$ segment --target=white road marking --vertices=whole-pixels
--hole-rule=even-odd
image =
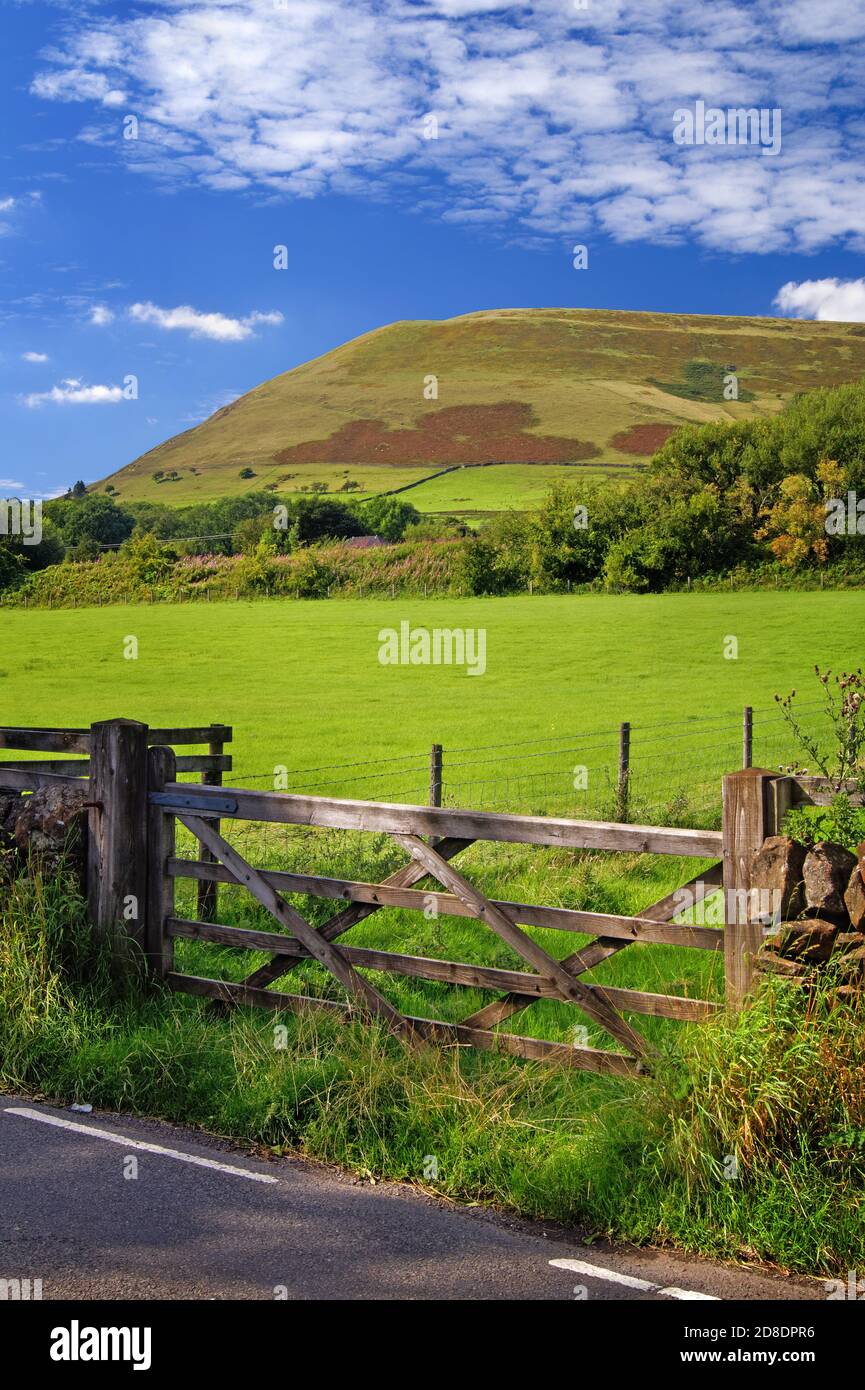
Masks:
[[[683,1300],[696,1300],[721,1301],[713,1296],[679,1288],[675,1286],[662,1287],[652,1282],[582,1261],[571,1259],[558,1259],[549,1262],[551,1266],[567,1270],[588,1277],[600,1279],[644,1292],[656,1292],[662,1296]]]
[[[155,1144],[145,1142],[93,1126],[70,1121],[25,1107],[4,1107],[4,1113],[29,1119],[117,1144],[124,1147],[178,1160],[261,1183],[278,1183],[277,1177],[259,1173]]]

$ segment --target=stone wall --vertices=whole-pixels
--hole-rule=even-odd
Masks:
[[[63,863],[75,876],[82,891],[86,893],[87,811],[84,806],[89,795],[85,784],[82,788],[64,784],[43,788],[29,795],[0,787],[0,877],[12,875],[30,866],[39,867],[43,872],[52,873]]]
[[[773,923],[758,954],[759,969],[805,983],[819,972],[830,972],[841,996],[857,993],[865,978],[865,841],[855,853],[836,843],[822,841],[808,849],[785,835],[769,838],[751,862],[752,888],[766,895],[764,901],[771,902]]]

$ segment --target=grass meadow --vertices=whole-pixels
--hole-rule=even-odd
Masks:
[[[619,461],[606,465],[602,459],[586,463],[569,465],[549,464],[506,464],[461,468],[420,483],[404,493],[404,498],[422,513],[449,513],[460,516],[488,515],[494,512],[538,507],[554,483],[596,482],[606,478],[623,479],[633,475],[636,469]]]
[[[434,740],[453,750],[559,736],[572,740],[629,719],[637,729],[738,715],[744,703],[769,712],[775,694],[796,688],[811,700],[814,662],[837,669],[861,662],[865,595],[850,591],[627,596],[546,596],[484,599],[269,601],[45,611],[0,610],[0,720],[6,724],[72,726],[121,715],[157,724],[229,723],[234,727],[234,773],[253,777],[281,765],[291,769],[425,753]],[[378,659],[380,630],[411,626],[486,629],[486,672],[474,678],[458,667],[381,665]],[[138,659],[124,659],[125,638],[138,637]]]
[[[485,1202],[600,1232],[817,1273],[854,1268],[865,1256],[859,1204],[865,1157],[861,1051],[842,1009],[818,1024],[789,987],[775,986],[739,1024],[724,1017],[703,1026],[630,1016],[661,1055],[655,1075],[635,1083],[454,1048],[411,1053],[372,1025],[280,1015],[287,1045],[275,1047],[274,1015],[243,1009],[221,1017],[199,1001],[173,994],[115,999],[94,956],[76,990],[68,985],[68,936],[82,909],[58,887],[23,884],[0,911],[0,1084],[183,1120],[272,1149],[338,1162],[368,1176],[406,1179],[452,1199]],[[659,745],[663,781],[678,786],[685,749],[706,740],[706,720],[732,718],[729,766],[737,766],[738,712],[748,702],[769,716],[775,692],[797,688],[810,700],[813,663],[848,668],[861,660],[862,598],[848,592],[381,601],[274,602],[0,613],[0,722],[72,726],[118,715],[174,725],[221,721],[234,726],[235,783],[269,787],[275,767],[323,769],[304,776],[304,788],[348,795],[393,795],[394,777],[358,786],[348,763],[425,753],[434,739],[457,751],[522,739],[578,740],[630,718],[636,730],[676,725],[676,742]],[[478,888],[492,897],[633,915],[701,870],[700,861],[476,844],[457,861]],[[380,881],[405,858],[386,836],[235,826],[231,837],[255,865]],[[522,964],[488,929],[465,919],[382,910],[350,932],[349,943],[516,969]],[[596,983],[723,1000],[722,961],[714,951],[632,945],[592,972]],[[482,677],[449,667],[381,666],[378,633],[405,620],[414,626],[486,628],[488,664]],[[371,972],[370,978],[404,1013],[457,1021],[489,1001],[489,993]],[[604,1033],[574,1007],[543,1000],[504,1025],[509,1031],[611,1047]],[[186,973],[242,980],[266,955],[180,940],[176,965]],[[240,888],[220,888],[220,921],[263,929],[276,925]],[[342,999],[341,989],[315,963],[305,962],[281,983],[289,991]],[[578,948],[585,938],[535,929],[530,934],[560,958]],[[297,895],[291,901],[317,925],[338,905]],[[193,885],[178,884],[178,916],[196,916]],[[724,1180],[724,1157],[737,1154],[742,1181]],[[138,660],[124,660],[124,642],[138,638]],[[424,1177],[427,1156],[436,1156],[439,1178]],[[833,1057],[845,1059],[837,1077],[824,1074]]]

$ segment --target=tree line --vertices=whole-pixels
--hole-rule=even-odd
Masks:
[[[530,585],[545,593],[583,588],[633,592],[655,592],[693,582],[710,583],[733,571],[762,573],[774,569],[793,577],[819,573],[865,579],[865,382],[799,394],[776,415],[766,418],[680,427],[658,451],[645,472],[628,481],[582,479],[575,467],[573,480],[554,484],[536,512],[500,512],[474,532],[456,517],[424,517],[409,502],[392,495],[362,501],[318,495],[276,497],[267,491],[176,508],[153,502],[123,502],[76,484],[65,497],[45,503],[41,544],[25,546],[19,537],[0,537],[0,589],[18,587],[31,572],[64,562],[93,562],[110,550],[160,572],[190,555],[251,556],[257,573],[266,573],[269,559],[366,535],[409,545],[449,540],[448,591],[484,594],[518,593]]]

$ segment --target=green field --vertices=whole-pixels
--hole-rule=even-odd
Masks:
[[[836,668],[861,662],[865,595],[852,591],[635,596],[568,596],[402,601],[335,600],[0,612],[0,721],[9,725],[76,725],[121,715],[161,725],[220,721],[234,726],[235,771],[257,775],[278,763],[293,768],[422,752],[435,740],[455,749],[614,728],[622,720],[652,726],[772,704],[774,694],[797,687],[810,699],[814,661]],[[474,678],[454,666],[381,666],[378,633],[405,620],[414,626],[484,628],[487,633],[486,674]],[[138,660],[123,659],[125,636],[138,637]],[[738,660],[724,659],[724,641],[731,635],[738,640]]]
[[[553,483],[560,482],[598,481],[606,477],[625,478],[633,475],[637,469],[620,464],[603,465],[594,462],[578,465],[534,464],[503,464],[481,467],[468,467],[444,474],[406,490],[401,496],[423,513],[446,513],[469,516],[513,509],[537,509]]]
[[[331,496],[351,502],[396,491],[423,513],[489,513],[502,510],[536,508],[554,482],[579,479],[626,478],[633,475],[644,462],[610,458],[574,464],[543,464],[523,463],[468,466],[441,475],[432,465],[414,466],[362,464],[349,468],[336,468],[328,463],[308,464],[289,476],[281,469],[266,468],[234,487],[223,471],[202,471],[194,480],[194,487],[169,481],[143,490],[140,497],[149,501],[172,505],[214,501],[233,491],[264,488],[279,481],[279,495],[289,495],[324,482]],[[343,494],[342,485],[348,478],[358,482],[358,489]],[[127,496],[139,500],[139,493],[121,489],[120,500]]]

